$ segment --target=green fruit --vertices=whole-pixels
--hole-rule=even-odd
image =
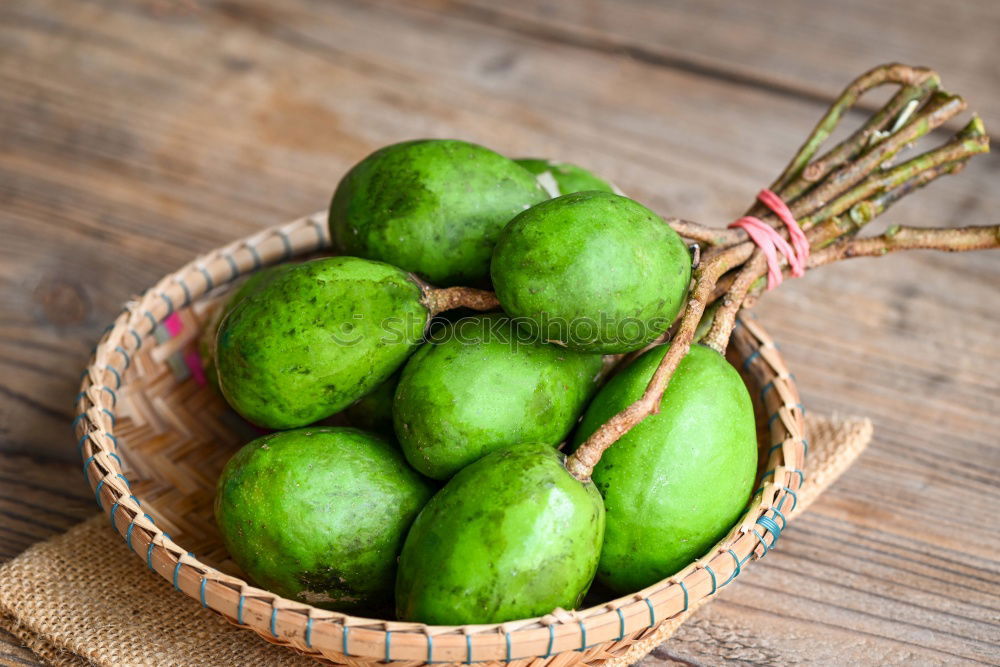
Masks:
[[[213,386],[218,386],[217,368],[215,362],[215,339],[222,320],[245,298],[267,284],[289,265],[280,264],[268,267],[250,275],[229,297],[221,308],[217,309],[208,321],[202,331],[198,341],[198,350],[206,380]]]
[[[501,314],[465,318],[435,335],[439,343],[427,343],[407,362],[397,389],[393,410],[395,431],[408,461],[419,471],[432,478],[444,479],[493,450],[523,442],[537,442],[554,446],[564,441],[596,387],[596,378],[602,367],[602,356],[581,353],[547,344],[520,341],[513,323]]]
[[[593,480],[603,495],[607,512],[607,529],[597,578],[621,594],[638,590],[672,575],[704,554],[728,532],[745,509],[756,474],[757,446],[753,408],[746,387],[735,369],[717,351],[695,344],[681,362],[666,389],[659,414],[651,414],[607,450],[593,472]],[[661,345],[647,352],[606,384],[590,404],[574,441],[579,445],[605,421],[640,397],[668,348]]]
[[[417,273],[436,285],[479,284],[487,279],[492,248],[502,228],[514,215],[547,198],[534,176],[509,159],[483,147],[458,140],[421,140],[395,144],[375,152],[351,169],[338,186],[331,204],[329,220],[333,243],[347,254],[381,260]]]
[[[434,496],[414,522],[401,553],[396,588],[397,615],[404,620],[446,625],[496,623],[542,615],[558,607],[573,609],[580,604],[592,580],[598,560],[604,528],[604,507],[594,484],[579,482],[564,469],[562,455],[547,444],[528,443],[497,450],[460,471]]]
[[[659,216],[637,202],[615,194],[593,191],[565,195],[539,204],[514,218],[504,229],[494,251],[491,272],[496,294],[505,311],[540,339],[560,342],[582,352],[621,353],[639,349],[654,340],[672,324],[685,298],[691,274],[691,260],[684,242]]]
[[[335,257],[314,260],[289,267],[269,283],[240,302],[222,322],[217,338],[217,363],[221,390],[232,407],[251,422],[268,428],[283,429],[306,425],[340,411],[384,382],[420,344],[429,315],[420,286],[404,271],[384,263],[350,257]]]
[[[259,585],[284,597],[330,609],[345,611],[380,611],[391,603],[397,557],[411,523],[432,494],[430,485],[406,464],[398,450],[380,438],[352,428],[311,427],[264,436],[245,445],[227,464],[216,486],[215,515],[226,548],[238,565]]]
[[[513,160],[519,165],[538,177],[548,174],[556,185],[557,192],[552,195],[556,196],[585,191],[602,191],[620,194],[613,185],[581,167],[568,163],[561,163],[548,160],[532,158],[521,158]]]
[[[396,372],[369,393],[356,401],[341,413],[345,420],[352,426],[377,433],[395,439],[392,414],[394,397],[399,380],[400,372]]]

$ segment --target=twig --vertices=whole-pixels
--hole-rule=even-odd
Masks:
[[[865,238],[849,239],[832,244],[812,255],[807,266],[811,269],[842,260],[858,257],[876,257],[902,250],[929,249],[950,252],[954,252],[1000,248],[1000,225],[953,228],[923,228],[897,225],[889,228],[881,235]]]
[[[1000,247],[999,227],[965,228],[959,230],[895,228],[878,237],[863,239],[853,238],[864,225],[906,195],[944,175],[959,172],[969,157],[989,149],[981,121],[975,117],[952,141],[891,168],[888,163],[907,147],[966,108],[962,98],[938,90],[938,76],[928,69],[886,64],[859,77],[840,96],[771,187],[787,203],[809,239],[813,253],[810,268],[853,256],[872,256],[909,248],[960,250]],[[640,398],[599,427],[567,460],[566,467],[576,478],[587,480],[604,451],[648,415],[657,413],[670,378],[698,332],[700,336],[707,324],[701,321],[711,303],[713,314],[704,342],[721,352],[726,349],[739,309],[763,289],[766,260],[743,230],[715,230],[685,221],[669,222],[683,236],[708,246],[694,275],[694,286],[669,348]],[[901,86],[888,103],[842,143],[814,161],[815,154],[843,116],[867,90],[889,83]],[[788,235],[779,221],[755,203],[748,211]]]

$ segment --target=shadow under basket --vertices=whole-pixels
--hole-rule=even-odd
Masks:
[[[101,339],[83,379],[74,425],[85,471],[98,503],[129,548],[182,593],[268,640],[332,664],[405,663],[511,663],[519,665],[617,665],[637,658],[636,649],[660,638],[665,625],[730,583],[751,562],[765,555],[778,539],[805,480],[806,448],[802,408],[797,390],[773,342],[755,321],[742,319],[733,336],[728,355],[748,385],[757,411],[760,460],[757,488],[744,515],[728,535],[702,557],[678,573],[643,590],[583,610],[554,610],[545,616],[492,625],[438,626],[356,617],[289,600],[248,584],[222,547],[212,514],[216,480],[227,460],[241,445],[260,434],[234,414],[203,379],[193,348],[201,329],[221,298],[243,276],[271,264],[328,250],[329,241],[324,213],[268,229],[208,254],[168,276],[127,306]]]

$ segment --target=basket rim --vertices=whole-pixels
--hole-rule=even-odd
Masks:
[[[98,504],[130,549],[176,588],[239,625],[253,629],[267,639],[316,657],[336,655],[380,661],[457,662],[507,661],[551,657],[568,651],[581,651],[642,636],[730,583],[748,564],[773,548],[786,524],[783,512],[794,511],[805,477],[804,411],[793,379],[773,341],[757,322],[742,315],[731,341],[745,371],[758,380],[760,399],[769,409],[767,428],[771,446],[747,510],[733,529],[705,555],[672,576],[641,590],[586,609],[571,611],[557,609],[543,616],[497,624],[445,626],[367,618],[317,608],[281,597],[204,564],[157,527],[129,486],[118,451],[115,408],[133,353],[141,349],[163,320],[216,289],[230,286],[239,276],[297,256],[330,249],[325,212],[318,212],[285,224],[271,227],[198,257],[130,302],[102,336],[83,375],[73,423],[85,472]]]

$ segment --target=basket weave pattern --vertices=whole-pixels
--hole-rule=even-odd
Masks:
[[[670,578],[627,596],[580,611],[555,610],[546,616],[494,625],[440,626],[362,618],[312,607],[249,585],[223,550],[211,513],[216,478],[233,451],[257,433],[235,416],[213,390],[195,381],[182,360],[221,297],[239,277],[268,265],[329,248],[325,214],[319,213],[262,232],[209,253],[168,276],[127,307],[104,334],[83,377],[74,424],[85,472],[101,508],[132,551],[186,595],[267,639],[333,664],[362,665],[383,662],[416,665],[431,663],[507,663],[519,665],[595,665],[619,661],[634,643],[652,639],[671,619],[703,602],[775,545],[803,484],[806,449],[802,406],[793,381],[773,342],[755,322],[744,319],[734,333],[728,354],[755,394],[761,445],[759,485],[744,516],[733,530],[702,558]],[[170,317],[171,331],[162,323]]]

